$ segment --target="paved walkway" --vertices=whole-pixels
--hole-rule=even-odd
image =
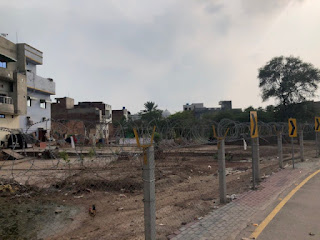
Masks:
[[[188,240],[194,239],[199,240],[212,239],[216,240],[235,239],[238,234],[249,225],[253,224],[249,222],[255,214],[264,210],[279,197],[279,194],[291,186],[305,176],[310,172],[310,168],[305,166],[306,164],[295,169],[288,168],[275,173],[260,184],[259,190],[246,192],[238,196],[236,200],[213,211],[209,214],[199,221],[187,225],[181,228],[177,231],[175,236],[171,236],[171,240],[175,240],[179,239]]]

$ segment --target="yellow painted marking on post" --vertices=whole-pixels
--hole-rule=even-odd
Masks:
[[[147,162],[147,157],[146,148],[143,148],[143,153],[144,161],[144,165],[147,165],[148,161]]]
[[[154,126],[151,138],[151,141],[150,146],[151,144],[152,146],[154,137],[156,126]]]
[[[229,131],[229,128],[228,128],[225,133],[224,135],[224,139],[225,139]]]
[[[154,126],[153,131],[151,137],[151,139],[150,144],[141,145],[140,142],[138,134],[136,128],[133,129],[136,141],[139,148],[141,147],[143,150],[143,152],[144,164],[147,165],[147,159],[146,148],[150,147],[151,145],[152,147],[155,132],[156,126]]]
[[[320,132],[320,117],[315,117],[315,132]]]
[[[216,134],[215,127],[215,126],[214,125],[212,126],[213,130],[213,135],[217,140],[218,138]]]
[[[213,130],[213,134],[214,138],[217,138],[215,139],[220,140],[225,139],[229,131],[229,128],[227,129],[224,135],[224,137],[218,137],[216,133],[215,126],[214,125],[212,126]]]
[[[274,209],[262,222],[251,235],[250,238],[255,239],[259,238],[258,237],[265,228],[276,215],[282,208],[291,198],[300,188],[304,185],[313,177],[320,172],[320,170],[318,170],[312,174],[305,179],[296,187],[277,205]]]
[[[275,132],[278,133],[278,130],[277,132],[276,126],[273,126]]]
[[[215,130],[215,126],[214,125],[212,126],[213,130],[213,136],[218,140],[219,140],[225,139],[229,131],[229,128],[227,129],[224,135],[224,137],[218,137]],[[220,142],[218,141],[217,146],[218,149],[220,149]]]
[[[258,136],[258,123],[257,112],[255,111],[250,111],[250,128],[251,138],[257,138]]]
[[[142,147],[140,145],[140,143],[138,135],[136,128],[133,129],[135,137],[138,147]]]
[[[296,119],[292,118],[289,118],[288,121],[288,125],[289,137],[297,137],[297,124]]]

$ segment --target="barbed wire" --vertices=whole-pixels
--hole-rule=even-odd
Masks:
[[[0,219],[0,238],[9,239],[18,239],[22,236],[32,239],[43,238],[59,239],[62,235],[76,237],[77,233],[72,233],[63,226],[73,226],[78,229],[79,235],[83,234],[89,239],[98,239],[101,233],[99,229],[107,226],[114,231],[108,231],[106,239],[141,239],[143,234],[142,224],[143,220],[142,185],[141,171],[143,164],[143,150],[138,148],[133,129],[137,131],[141,144],[149,144],[155,126],[154,142],[156,161],[156,188],[165,194],[157,200],[162,209],[158,219],[167,226],[159,234],[163,237],[184,221],[189,221],[194,214],[204,214],[209,208],[197,209],[179,201],[186,200],[194,202],[198,194],[184,195],[188,188],[194,183],[191,179],[196,178],[204,182],[213,183],[211,179],[216,175],[217,137],[225,137],[225,141],[231,144],[241,141],[239,146],[234,145],[228,149],[226,159],[240,157],[245,162],[237,164],[233,171],[245,172],[249,165],[245,159],[251,156],[249,152],[231,152],[242,148],[242,140],[250,139],[250,123],[224,119],[218,122],[205,120],[195,122],[187,120],[174,121],[171,119],[143,121],[96,122],[60,119],[47,119],[29,125],[26,129],[12,129],[0,127],[0,131],[7,133],[6,146],[13,152],[7,151],[1,154],[0,169],[0,203],[5,204],[10,200],[13,207],[6,210],[0,210],[0,214],[6,217],[6,222]],[[263,139],[276,136],[280,131],[284,137],[288,135],[288,123],[266,122],[258,122],[259,137]],[[314,133],[314,123],[304,123],[297,127],[306,134]],[[94,211],[84,217],[84,207],[92,208],[92,204],[97,207],[97,221],[90,221],[96,217]],[[213,198],[209,190],[201,187],[200,198]],[[70,223],[70,218],[82,226],[80,229]],[[267,150],[266,155],[274,155],[277,150]],[[174,192],[173,186],[182,188],[181,192]],[[35,218],[33,225],[27,224],[29,218]],[[172,195],[176,197],[167,202],[166,198]],[[38,130],[46,122],[47,129]],[[169,202],[178,208],[168,207]],[[176,216],[172,215],[170,211],[175,211]],[[179,214],[180,209],[185,215]],[[216,130],[216,137],[212,128]],[[99,210],[103,212],[99,217]],[[15,213],[15,207],[19,213]],[[80,206],[75,208],[69,206]]]
[[[35,143],[40,142],[29,130],[34,128],[39,124],[46,122],[50,122],[52,127],[46,130],[48,147],[47,151],[40,151],[45,153],[51,158],[60,159],[62,155],[66,155],[64,148],[68,148],[72,140],[74,146],[70,153],[77,157],[72,161],[83,163],[83,154],[99,157],[102,161],[102,156],[106,159],[113,160],[115,155],[120,155],[124,153],[129,157],[136,157],[141,155],[141,151],[136,146],[136,141],[132,130],[137,128],[142,144],[150,142],[152,132],[154,125],[156,129],[155,144],[158,149],[165,149],[195,146],[206,144],[216,144],[217,140],[212,128],[214,127],[219,137],[225,136],[225,142],[235,142],[244,139],[250,139],[250,123],[239,122],[228,119],[223,119],[219,122],[209,121],[193,124],[188,121],[182,122],[166,120],[158,121],[159,120],[143,121],[127,121],[117,122],[112,124],[112,129],[109,129],[110,123],[92,122],[88,122],[77,120],[61,120],[45,119],[47,120],[37,122],[28,126],[24,132],[20,129],[0,128],[0,131],[8,132],[8,146],[12,149],[19,148],[24,155],[27,155],[27,144],[31,144],[34,148]],[[281,122],[272,122],[268,123],[260,122],[258,124],[259,137],[264,138],[275,136],[280,132],[284,136],[288,135],[288,124]],[[306,133],[310,133],[314,132],[314,123],[305,123],[299,125],[299,129]],[[130,152],[126,148],[131,147]],[[11,156],[7,156],[7,160]]]

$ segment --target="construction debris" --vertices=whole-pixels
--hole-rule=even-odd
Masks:
[[[58,214],[64,212],[60,209],[56,209],[55,212],[55,214]]]
[[[230,168],[226,168],[226,176],[230,175],[237,174],[245,172],[245,170],[242,170]]]
[[[2,152],[11,157],[17,160],[23,159],[24,157],[24,156],[18,153],[11,149],[3,149]]]
[[[227,195],[226,197],[228,201],[233,201],[234,199],[238,199],[237,198],[236,194],[231,194],[233,195]]]

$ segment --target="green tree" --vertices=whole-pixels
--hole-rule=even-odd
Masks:
[[[145,103],[144,104],[144,108],[146,108],[139,113],[141,116],[141,120],[149,122],[153,120],[154,120],[158,121],[162,119],[162,110],[159,110],[157,107],[159,106],[154,103],[156,102],[148,101]]]
[[[293,103],[296,103],[304,101],[315,96],[315,92],[318,87],[317,85],[320,81],[320,70],[314,67],[312,64],[303,62],[300,58],[292,57],[293,56],[287,57],[280,56],[274,58],[259,70],[258,78],[260,79],[259,86],[261,89],[263,102],[271,98],[276,98],[282,106],[287,106]]]
[[[226,119],[235,120],[235,113],[231,110],[227,110],[229,111],[218,111],[214,113],[210,113],[206,114],[203,115],[203,120],[209,120],[219,122],[223,119]]]
[[[144,104],[145,109],[144,112],[149,112],[156,111],[158,110],[157,107],[159,106],[154,103],[156,102],[148,101],[145,103]]]
[[[266,110],[266,112],[270,113],[274,113],[276,111],[276,107],[272,105],[268,105],[265,110]]]
[[[246,108],[245,107],[244,112],[248,112],[247,113],[251,111],[255,111],[256,110],[252,107],[254,106],[250,106]]]
[[[168,121],[172,124],[174,123],[179,124],[187,124],[192,125],[195,121],[196,120],[192,111],[183,111],[181,112],[177,112],[173,114],[168,117]]]

